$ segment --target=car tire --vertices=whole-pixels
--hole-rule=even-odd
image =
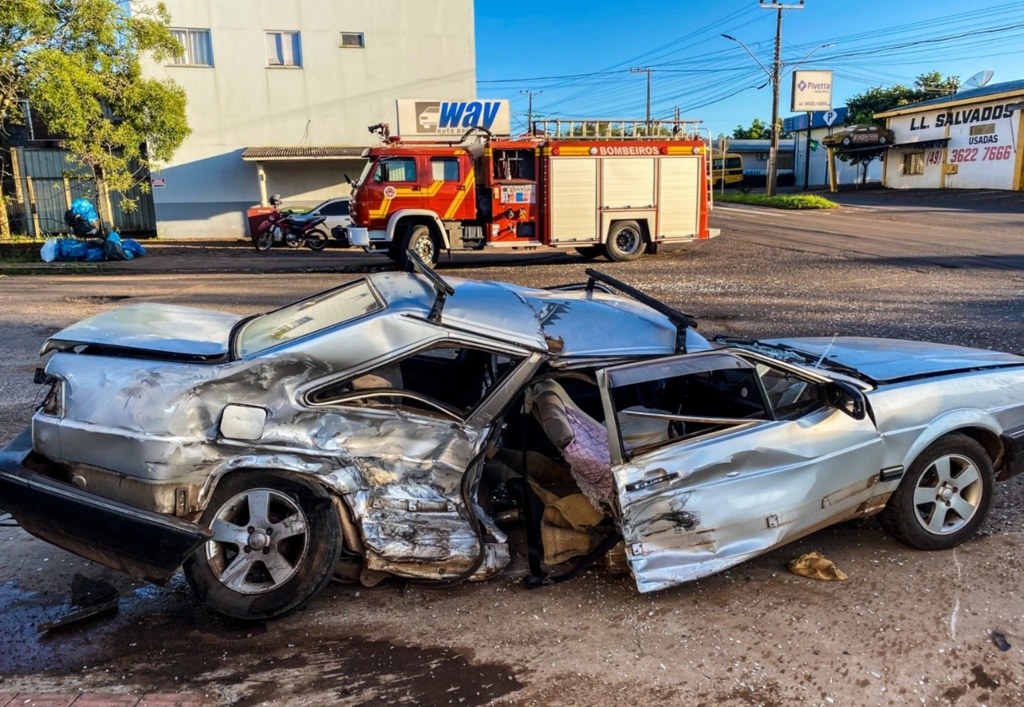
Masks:
[[[878,518],[882,526],[890,535],[912,547],[923,550],[943,550],[955,547],[971,536],[984,521],[990,507],[994,490],[994,469],[989,455],[980,443],[964,434],[954,433],[940,438],[924,450],[914,461]]]
[[[328,235],[321,229],[315,228],[305,235],[305,243],[307,247],[314,251],[322,251],[326,246],[328,242]]]
[[[634,261],[642,257],[646,248],[646,244],[641,229],[636,221],[623,221],[613,225],[608,236],[604,249],[605,254],[613,261],[622,262]]]
[[[183,569],[189,584],[213,611],[233,619],[262,621],[280,617],[302,608],[322,591],[329,582],[341,548],[341,528],[331,497],[324,488],[313,482],[264,471],[234,473],[219,483],[200,522],[215,531],[213,538],[202,545],[185,561]]]
[[[597,258],[604,254],[604,248],[601,246],[584,246],[575,248],[576,252],[588,260],[592,260]]]
[[[273,235],[272,230],[268,229],[257,234],[253,239],[254,247],[258,252],[264,252],[270,249],[273,244]]]
[[[887,142],[887,138],[884,136],[880,136],[879,139],[879,144],[884,146]]]
[[[402,243],[400,251],[401,258],[400,262],[405,266],[407,259],[405,253],[412,249],[429,267],[434,267],[438,260],[438,244],[429,227],[422,224],[411,226],[407,231]]]
[[[842,139],[841,144],[844,146],[848,146],[852,143],[851,137],[847,136]]]

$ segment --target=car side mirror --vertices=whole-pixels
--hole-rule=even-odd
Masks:
[[[854,419],[861,420],[866,417],[866,398],[861,390],[847,381],[833,381],[829,388],[829,400],[834,407],[847,414]]]

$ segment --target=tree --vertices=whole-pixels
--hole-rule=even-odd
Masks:
[[[771,124],[756,118],[752,121],[750,128],[744,128],[741,124],[734,129],[732,137],[735,139],[764,139],[766,140],[771,138]],[[780,139],[784,139],[792,137],[792,133],[788,133],[784,131],[781,119],[779,122],[779,133]]]
[[[953,93],[959,88],[959,78],[955,76],[943,78],[939,72],[930,72],[917,77],[912,88],[898,83],[889,87],[876,87],[850,98],[846,103],[848,111],[846,123],[851,124],[864,124],[875,123],[882,125],[884,121],[875,119],[874,114]]]
[[[846,121],[848,125],[873,123],[884,126],[884,119],[875,119],[874,114],[954,93],[960,86],[959,77],[953,76],[943,78],[939,72],[930,72],[918,76],[915,80],[913,88],[898,84],[888,87],[874,87],[847,100],[848,113]],[[870,150],[836,151],[836,157],[845,162],[862,165],[863,178],[866,182],[868,164],[876,159],[880,159],[885,153],[885,148]]]
[[[3,0],[0,5],[0,147],[6,145],[10,126],[25,122],[19,102],[27,101],[33,115],[43,121],[51,133],[62,137],[61,143],[110,190],[123,194],[135,185],[149,188],[143,179],[152,162],[168,160],[189,134],[185,111],[186,98],[184,90],[172,81],[143,78],[140,59],[147,54],[159,62],[181,54],[183,50],[169,29],[170,16],[162,2],[151,8],[135,1],[113,0]],[[0,229],[8,230],[4,199],[0,192]],[[121,206],[130,208],[135,205],[125,198]]]

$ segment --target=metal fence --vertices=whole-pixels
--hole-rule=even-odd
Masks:
[[[13,189],[5,189],[5,195],[10,197],[7,208],[12,232],[30,236],[40,236],[71,231],[62,218],[74,199],[84,198],[96,205],[105,227],[122,233],[137,234],[156,230],[156,222],[151,195],[135,187],[123,197],[115,192],[106,193],[103,185],[90,173],[75,162],[71,153],[58,149],[34,148],[12,148],[12,178],[8,182]],[[135,210],[125,210],[122,205],[125,197],[135,201]],[[110,207],[108,214],[105,202],[108,198]]]

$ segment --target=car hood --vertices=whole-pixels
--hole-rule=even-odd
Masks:
[[[65,351],[84,345],[117,348],[203,360],[222,358],[227,354],[229,337],[232,327],[243,317],[230,313],[164,304],[141,303],[110,310],[84,319],[56,333],[45,342],[40,353],[44,354],[50,350]]]
[[[823,365],[826,369],[833,364],[852,369],[875,382],[881,383],[986,368],[1018,365],[1024,367],[1024,357],[1001,352],[924,342],[889,339],[848,337],[809,337],[799,338],[764,340],[764,344],[791,348],[809,355],[815,362],[825,353]]]

